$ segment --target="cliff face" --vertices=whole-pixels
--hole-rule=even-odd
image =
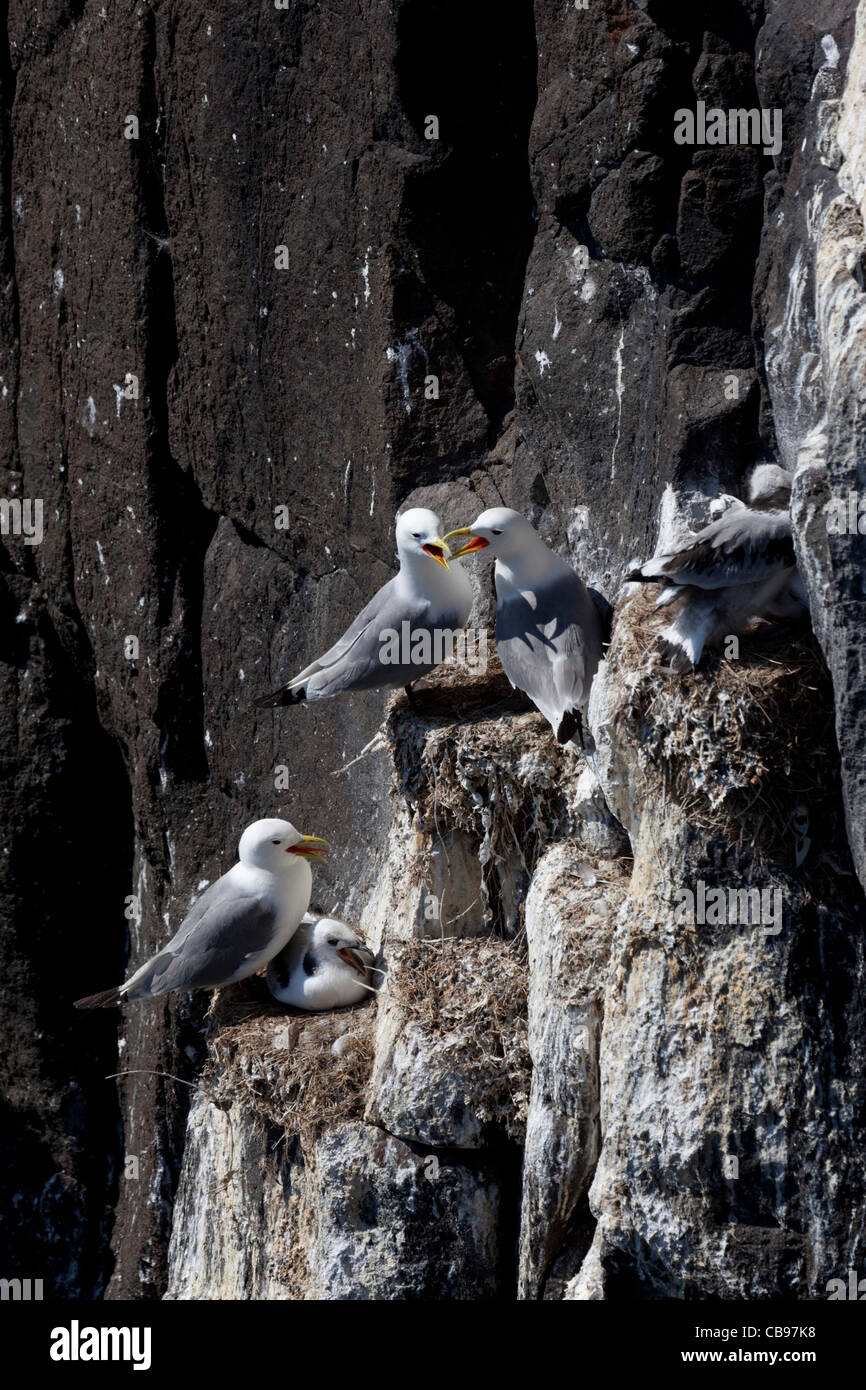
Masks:
[[[438,1],[268,8],[44,4],[36,12],[11,0],[3,61],[1,430],[10,472],[3,496],[44,499],[44,540],[2,536],[4,896],[3,952],[5,1185],[16,1198],[10,1274],[44,1278],[56,1293],[124,1297],[811,1297],[864,1258],[856,1215],[863,1199],[864,591],[861,535],[827,533],[824,503],[866,488],[863,431],[866,4],[845,0],[507,5]],[[444,675],[416,712],[372,694],[304,710],[253,713],[252,702],[331,641],[390,571],[396,506],[421,502],[456,526],[499,501],[520,509],[618,609],[590,714],[599,754],[586,769],[496,673]],[[384,956],[381,998],[334,1020],[285,1020],[255,986],[205,1015],[207,999],[144,1005],[114,1019],[72,1015],[70,1000],[120,977],[127,942],[137,962],[164,940],[202,885],[229,867],[242,826],[261,814],[283,814],[336,847],[316,876],[314,903],[358,923]],[[796,471],[794,524],[816,640],[800,629],[743,639],[740,661],[711,660],[695,677],[663,677],[646,666],[647,608],[619,594],[624,573],[666,533],[703,520],[717,491],[737,492],[756,458],[777,458]],[[697,105],[781,111],[781,148],[674,144],[674,112]],[[698,884],[781,893],[780,930],[677,921],[678,894]]]

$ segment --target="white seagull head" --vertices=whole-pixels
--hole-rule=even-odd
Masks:
[[[489,556],[507,560],[514,558],[531,547],[542,543],[537,533],[526,518],[510,508],[501,507],[486,510],[469,526],[450,532],[445,538],[446,542],[455,537],[469,538],[465,544],[453,551],[454,559],[466,554],[484,551],[489,552]]]
[[[302,859],[320,858],[330,851],[327,843],[316,836],[304,835],[285,819],[269,818],[256,821],[247,827],[241,837],[238,851],[240,862],[248,867],[267,870],[274,873],[281,873]]]
[[[426,508],[413,508],[397,517],[395,530],[396,544],[401,563],[411,563],[420,558],[431,559],[441,565],[447,570],[451,552],[441,534],[441,523],[436,514]]]
[[[319,959],[331,963],[336,970],[348,980],[365,980],[376,956],[352,928],[338,919],[326,917],[318,920],[311,933],[309,947]]]

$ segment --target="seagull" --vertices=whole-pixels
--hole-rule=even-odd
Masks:
[[[313,878],[309,862],[329,851],[326,842],[315,836],[303,835],[283,819],[261,819],[246,827],[239,842],[239,861],[207,889],[192,907],[173,939],[120,986],[75,1001],[75,1008],[91,1009],[108,1007],[124,1001],[151,998],[176,990],[216,989],[255,974],[285,947],[297,929],[309,905]]]
[[[357,1003],[370,992],[375,992],[369,981],[369,975],[375,956],[353,929],[338,919],[307,913],[297,931],[288,944],[269,964],[266,978],[271,994],[279,1001],[306,1010],[326,1010]]]
[[[493,508],[482,513],[472,525],[450,532],[446,538],[471,536],[471,540],[454,551],[454,558],[486,549],[495,560],[496,614],[496,643],[502,666],[512,685],[525,692],[549,722],[560,743],[572,746],[575,734],[582,747],[592,747],[591,736],[584,737],[584,720],[591,684],[602,654],[602,622],[589,591],[569,564],[550,549],[523,516],[508,508]]]
[[[797,569],[790,516],[791,474],[774,463],[755,467],[749,481],[749,504],[732,499],[724,513],[677,550],[655,557],[627,575],[627,581],[664,584],[654,609],[678,603],[672,623],[660,633],[663,657],[674,671],[681,673],[699,664],[705,647],[744,631],[756,618],[802,616],[808,609],[806,593]]]
[[[349,691],[405,686],[411,703],[411,682],[433,670],[450,651],[444,651],[445,635],[466,626],[474,598],[471,584],[461,565],[450,565],[451,551],[440,535],[441,524],[434,512],[417,507],[396,518],[395,532],[400,571],[373,596],[340,639],[327,651],[284,686],[255,702],[257,709],[328,698]]]

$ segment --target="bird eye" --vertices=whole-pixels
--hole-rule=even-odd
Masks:
[[[492,534],[495,535],[500,535],[502,534],[502,530],[500,529],[492,528]]]
[[[274,839],[276,840],[272,840],[272,844],[277,845],[278,845],[282,842],[278,839]]]
[[[332,945],[330,946],[335,946],[339,944],[339,939],[337,938],[331,937],[327,939],[327,944]]]
[[[421,537],[421,533],[412,533],[413,537],[413,538],[420,539]]]

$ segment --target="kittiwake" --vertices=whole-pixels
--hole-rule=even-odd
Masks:
[[[297,931],[288,944],[269,964],[266,979],[272,995],[281,1002],[306,1010],[327,1010],[357,1003],[375,989],[368,980],[375,956],[353,929],[338,919],[307,913]]]
[[[673,621],[659,635],[663,658],[674,671],[682,672],[699,664],[705,647],[719,644],[724,638],[743,632],[756,618],[797,617],[807,612],[807,597],[796,567],[790,513],[791,475],[776,464],[760,464],[750,477],[748,505],[731,498],[727,511],[677,549],[652,558],[627,576],[627,581],[663,584],[655,609],[675,604]]]
[[[217,989],[255,974],[285,947],[297,929],[309,905],[313,877],[308,860],[328,852],[326,842],[315,836],[303,835],[289,822],[281,819],[262,819],[245,828],[239,843],[239,861],[207,889],[196,902],[173,938],[120,986],[75,1001],[75,1007],[89,1009],[107,1007],[126,1000],[151,998],[175,990]]]
[[[328,698],[345,692],[405,686],[411,698],[410,683],[430,672],[452,650],[454,632],[466,626],[474,599],[471,582],[459,564],[450,564],[451,551],[441,536],[441,522],[432,511],[415,507],[397,518],[395,531],[400,571],[377,592],[334,645],[281,688],[255,702],[257,709]]]
[[[495,558],[496,616],[496,643],[502,666],[512,685],[525,692],[551,725],[560,744],[571,744],[576,735],[581,747],[592,747],[591,735],[583,729],[591,684],[602,655],[602,621],[591,595],[572,567],[547,546],[525,518],[510,508],[494,508],[483,512],[471,526],[450,532],[446,538],[472,536],[470,541],[454,551],[454,558],[483,549]]]

